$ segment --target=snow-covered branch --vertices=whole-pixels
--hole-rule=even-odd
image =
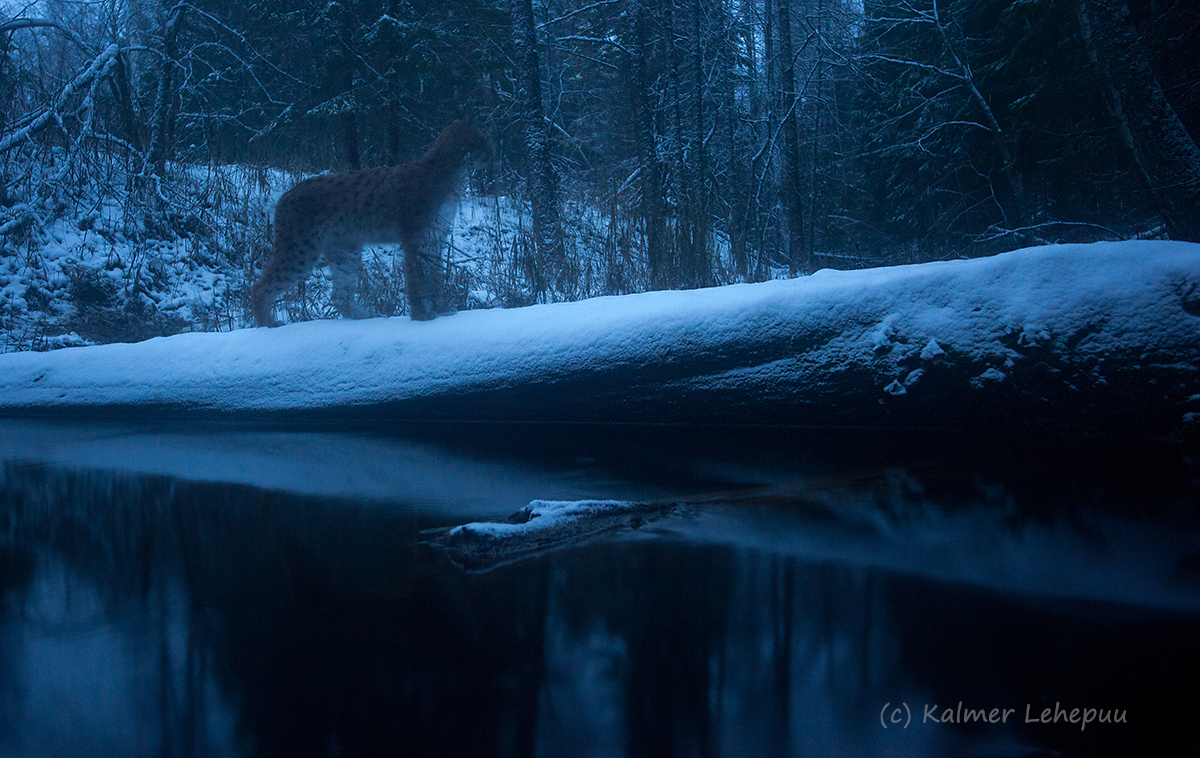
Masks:
[[[45,127],[59,122],[61,112],[72,98],[82,89],[105,77],[116,63],[120,48],[117,43],[112,43],[92,61],[89,66],[62,89],[52,104],[48,106],[28,124],[0,139],[0,153],[5,152],[30,139]]]

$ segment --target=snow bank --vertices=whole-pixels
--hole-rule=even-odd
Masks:
[[[822,271],[801,279],[688,291],[658,292],[507,310],[471,311],[418,324],[403,318],[299,323],[275,329],[185,334],[138,343],[0,355],[0,411],[26,413],[259,414],[414,419],[627,422],[767,423],[902,426],[1042,425],[1055,430],[1189,434],[1200,418],[1200,244],[1142,241],[1031,248],[984,259],[854,271]]]

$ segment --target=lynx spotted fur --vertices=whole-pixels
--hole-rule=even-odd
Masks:
[[[440,243],[444,241],[457,209],[459,195],[470,157],[483,158],[491,153],[484,135],[468,122],[458,121],[446,128],[421,158],[399,166],[312,177],[301,182],[281,196],[274,212],[274,246],[251,293],[253,315],[257,326],[278,326],[271,312],[276,298],[303,280],[323,255],[332,272],[331,302],[345,318],[359,318],[365,315],[354,298],[362,245],[370,243],[402,243],[406,294],[412,319],[429,320],[444,309],[444,275],[439,262]]]

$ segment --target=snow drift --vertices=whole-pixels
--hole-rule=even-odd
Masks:
[[[275,329],[186,334],[140,342],[0,356],[0,412],[52,414],[257,414],[275,417],[570,422],[700,423],[1017,428],[1040,426],[1053,431],[1193,435],[1200,422],[1200,244],[1143,241],[1029,248],[989,258],[855,271],[824,271],[799,279],[689,291],[658,292],[507,310],[471,311],[420,323],[402,319],[306,322]]]

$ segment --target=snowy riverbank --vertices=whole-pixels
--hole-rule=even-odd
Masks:
[[[7,413],[247,414],[540,421],[827,424],[877,426],[1041,426],[1056,431],[1189,435],[1200,420],[1200,245],[1160,241],[1036,247],[990,258],[856,271],[822,271],[806,278],[690,291],[658,292],[507,310],[470,311],[420,324],[404,318],[299,323],[276,329],[184,334],[137,343],[0,355],[0,411]]]

